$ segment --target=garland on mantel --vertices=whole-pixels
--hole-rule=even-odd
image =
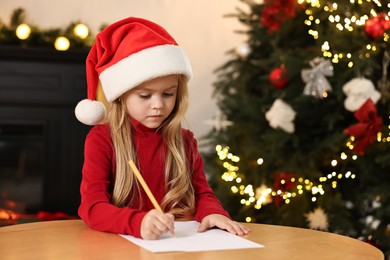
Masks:
[[[0,20],[0,46],[47,47],[53,47],[59,51],[66,51],[72,49],[89,49],[93,43],[94,38],[90,33],[89,27],[80,21],[72,22],[65,28],[53,28],[42,30],[37,26],[26,22],[26,16],[23,8],[17,8],[12,14],[9,26]],[[107,25],[102,25],[101,28],[103,28]]]

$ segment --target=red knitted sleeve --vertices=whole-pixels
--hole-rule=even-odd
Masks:
[[[82,179],[80,188],[81,196],[81,203],[78,211],[79,215],[87,225],[97,230],[122,234],[129,234],[140,238],[140,228],[141,222],[146,212],[126,207],[122,208],[117,207],[110,203],[111,195],[113,184],[113,174],[115,165],[113,148],[108,126],[106,125],[100,125],[92,128],[86,138],[84,153],[84,163],[82,171]]]

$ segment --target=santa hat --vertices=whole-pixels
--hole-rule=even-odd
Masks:
[[[192,70],[188,59],[183,50],[166,30],[160,26],[150,21],[143,19],[130,17],[117,22],[107,27],[96,36],[96,40],[89,53],[86,60],[87,94],[87,98],[78,103],[75,110],[75,114],[78,120],[87,125],[96,125],[104,119],[106,112],[104,104],[95,100],[98,87],[100,81],[103,92],[108,102],[112,102],[131,89],[146,81],[157,77],[175,74],[184,74],[189,81],[192,76]]]

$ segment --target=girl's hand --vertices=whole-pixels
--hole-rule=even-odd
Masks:
[[[210,214],[203,219],[198,229],[198,232],[203,232],[213,227],[217,227],[221,229],[224,229],[233,234],[241,236],[244,235],[248,234],[250,230],[244,225],[240,223],[234,221],[223,215],[219,214]]]
[[[155,209],[153,209],[146,214],[143,219],[141,223],[141,228],[140,232],[143,239],[151,240],[155,240],[160,238],[164,234],[168,232],[172,233],[174,236],[174,218],[173,214],[160,212]]]

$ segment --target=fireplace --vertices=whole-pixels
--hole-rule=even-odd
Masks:
[[[45,123],[39,122],[21,122],[3,122],[0,126],[0,190],[1,192],[0,207],[5,208],[10,208],[9,202],[14,206],[14,210],[27,213],[36,211],[43,208],[43,186],[46,156],[45,151],[47,146],[45,137],[46,131]]]
[[[79,190],[83,157],[83,150],[84,140],[89,128],[78,122],[74,115],[74,108],[78,101],[86,97],[85,66],[86,51],[76,51],[60,52],[49,49],[37,49],[13,47],[0,47],[0,209],[26,216],[31,216],[40,212],[59,212],[72,216],[77,216],[77,208],[80,201]]]

